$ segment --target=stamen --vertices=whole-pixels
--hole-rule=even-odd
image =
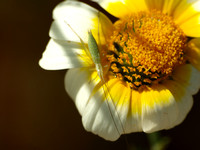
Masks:
[[[108,60],[111,64],[110,70],[114,73],[116,77],[128,83],[131,88],[137,89],[142,86],[150,86],[155,83],[158,83],[170,77],[174,69],[178,66],[185,63],[184,50],[186,46],[187,39],[185,35],[181,29],[175,24],[172,18],[158,11],[154,10],[150,12],[139,12],[139,13],[130,15],[123,19],[117,21],[114,25],[114,29],[113,34],[107,44],[110,52],[107,56]]]

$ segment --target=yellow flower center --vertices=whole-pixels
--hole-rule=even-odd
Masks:
[[[155,83],[159,83],[166,79],[170,78],[173,71],[177,66],[185,63],[184,50],[186,46],[187,40],[186,36],[183,32],[174,22],[172,18],[158,11],[154,10],[150,12],[140,12],[136,14],[133,14],[117,21],[114,25],[113,33],[109,40],[107,44],[109,52],[108,51],[107,57],[110,63],[110,69],[116,77],[121,80],[125,81],[129,84],[131,88],[137,89],[145,86],[149,86]]]

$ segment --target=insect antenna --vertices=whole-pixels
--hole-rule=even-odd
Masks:
[[[72,30],[79,39],[87,55],[91,57],[89,58],[92,59],[95,66],[96,67],[97,75],[100,79],[100,83],[102,87],[106,100],[106,104],[110,113],[111,117],[117,132],[118,132],[119,136],[121,135],[120,130],[123,130],[122,131],[122,133],[125,134],[125,130],[122,123],[120,116],[114,101],[109,91],[107,83],[105,79],[104,80],[104,75],[108,73],[108,70],[104,71],[105,70],[101,64],[101,58],[99,48],[101,51],[102,47],[102,44],[100,38],[100,29],[101,31],[103,30],[101,25],[100,24],[100,13],[98,10],[98,46],[94,37],[93,36],[91,31],[88,32],[88,48],[86,45],[83,40],[70,25],[65,21],[64,21],[67,26]],[[117,116],[120,126],[120,127],[117,124],[114,116]],[[112,104],[114,108],[115,112],[114,114],[112,111],[112,106],[109,106]],[[126,143],[128,146],[128,142],[126,136],[125,139]],[[110,103],[109,105],[108,99],[111,99],[111,104]],[[89,98],[90,99],[94,93],[93,92]],[[96,78],[92,80],[94,80],[97,78],[95,77]],[[104,32],[101,33],[104,34]],[[100,28],[101,26],[101,30]],[[121,129],[120,128],[121,127]]]
[[[113,105],[118,119],[119,119],[119,121],[123,134],[125,134],[125,129],[124,127],[118,111],[117,112],[117,107],[113,99],[111,93],[110,95],[109,89],[107,85],[107,83],[104,78],[104,70],[101,64],[98,64],[101,66],[98,68],[101,68],[99,73],[100,79],[101,79],[103,88],[105,95],[106,96],[110,97],[112,105]],[[98,10],[98,38],[99,48],[101,49],[102,47],[100,37],[100,28],[101,26],[101,30],[104,37],[106,36],[103,34],[105,34],[103,28],[102,30],[102,26],[100,24],[101,20],[100,22],[101,17],[100,19],[100,13]],[[114,115],[111,110],[111,106],[109,104],[108,100],[106,100],[107,105],[113,121],[116,129],[119,135],[121,135],[120,133],[120,129],[118,127],[116,122],[115,121],[114,117],[115,113]],[[124,136],[127,147],[128,147],[129,143],[128,145],[128,140],[126,136]],[[105,73],[108,73],[108,71],[107,69]],[[103,86],[104,85],[106,86]]]
[[[90,56],[90,57],[85,57],[83,58],[86,59],[86,58],[89,59],[88,62],[91,62],[91,57],[89,50],[88,49],[84,41],[83,40],[78,34],[71,26],[65,19],[64,22],[71,30],[79,39],[81,43],[81,45],[82,45],[84,50],[85,50],[87,56]],[[84,56],[82,56],[79,54],[77,54],[81,57],[82,57]]]

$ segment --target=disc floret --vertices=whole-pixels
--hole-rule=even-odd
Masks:
[[[149,86],[155,83],[158,83],[166,79],[171,77],[173,70],[178,66],[185,63],[184,51],[186,46],[187,40],[186,36],[183,32],[174,22],[172,18],[158,11],[154,10],[150,12],[139,12],[139,13],[130,15],[123,19],[118,20],[114,25],[113,35],[110,38],[108,45],[109,55],[108,53],[107,57],[110,63],[110,69],[116,77],[120,79],[125,81],[129,84],[131,88],[137,89],[140,87]]]

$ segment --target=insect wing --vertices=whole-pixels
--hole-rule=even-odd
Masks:
[[[103,41],[102,42],[101,37],[105,35],[99,35],[101,34],[99,33],[104,34],[103,27],[101,24],[100,13],[98,13],[98,31],[95,37],[98,37],[98,41],[97,39],[96,41],[91,30],[88,33],[88,48],[86,45],[83,40],[70,25],[65,20],[65,23],[76,35],[79,39],[85,51],[92,60],[94,64],[98,75],[100,79],[100,83],[103,90],[104,95],[106,103],[110,113],[112,120],[119,135],[120,137],[121,133],[125,133],[125,131],[121,120],[114,101],[109,91],[109,89],[107,85],[107,83],[104,77],[104,67],[106,66],[102,66],[101,61],[101,56],[100,51],[102,47],[102,43],[105,43],[105,41]],[[106,74],[109,72],[105,71]],[[114,112],[112,111],[113,109],[114,111]]]
[[[120,116],[117,110],[116,105],[113,99],[111,93],[110,95],[109,89],[107,85],[107,83],[104,78],[104,69],[101,63],[101,58],[99,58],[103,55],[100,55],[100,51],[99,47],[102,48],[102,46],[100,45],[98,46],[96,41],[91,31],[89,31],[88,34],[88,45],[89,51],[92,57],[93,61],[95,64],[97,72],[101,80],[101,85],[102,83],[103,90],[108,108],[112,118],[114,124],[117,131],[120,136],[121,134],[119,133],[125,133],[125,130],[123,126],[122,122],[120,118]],[[100,23],[100,21],[98,21],[98,41],[99,40],[98,44],[101,44],[100,38],[100,34],[99,30],[102,30],[101,26],[99,25]],[[112,112],[112,109],[116,110],[115,111],[115,113]],[[118,118],[117,120],[114,118]],[[107,71],[106,72],[107,74]],[[111,102],[108,102],[109,101]]]

